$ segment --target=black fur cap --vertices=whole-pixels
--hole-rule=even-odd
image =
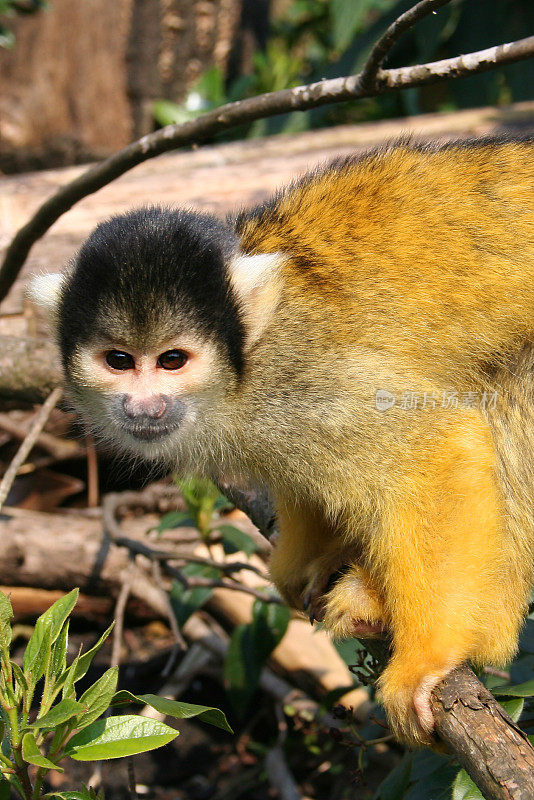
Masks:
[[[91,340],[97,334],[107,336],[107,319],[114,333],[121,329],[140,338],[163,326],[168,329],[176,325],[176,331],[191,329],[213,340],[225,349],[236,372],[240,375],[243,365],[242,345],[244,333],[237,303],[228,279],[226,264],[239,247],[239,240],[229,226],[210,215],[157,207],[145,207],[114,217],[98,226],[83,244],[75,260],[73,270],[62,291],[59,312],[59,343],[66,366],[76,345]]]

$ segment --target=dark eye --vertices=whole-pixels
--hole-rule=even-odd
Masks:
[[[127,370],[135,368],[135,362],[133,356],[126,352],[115,350],[111,350],[106,353],[105,358],[107,364],[111,367],[118,370]]]
[[[160,355],[156,364],[164,369],[169,370],[176,370],[182,368],[186,363],[188,359],[188,354],[181,350],[169,350]]]

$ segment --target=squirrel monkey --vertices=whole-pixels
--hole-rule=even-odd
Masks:
[[[120,451],[208,475],[243,476],[268,486],[275,500],[280,530],[271,563],[271,576],[287,602],[320,618],[336,637],[391,633],[394,653],[380,680],[380,695],[395,734],[411,744],[427,744],[432,738],[431,689],[453,668],[469,658],[475,665],[506,663],[514,654],[531,586],[534,538],[534,139],[479,140],[421,147],[408,141],[336,161],[305,176],[264,204],[223,223],[210,215],[155,207],[137,209],[100,224],[82,246],[71,268],[64,274],[34,278],[30,294],[52,312],[71,398],[94,435]]]

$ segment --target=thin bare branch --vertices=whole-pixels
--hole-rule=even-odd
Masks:
[[[396,43],[406,31],[410,29],[420,20],[431,13],[436,13],[436,10],[447,4],[452,0],[422,0],[414,6],[397,18],[387,29],[375,44],[360,74],[360,82],[363,87],[369,87],[374,85],[379,71],[386,57]]]
[[[230,574],[244,570],[252,572],[267,581],[270,580],[268,574],[252,564],[245,562],[224,562],[214,559],[206,558],[194,555],[167,555],[163,559],[159,553],[158,560],[179,560],[185,562],[194,563],[216,568],[225,574]]]
[[[380,70],[377,77],[378,89],[377,93],[381,93],[387,89],[403,89],[441,81],[445,79],[455,79],[487,71],[497,67],[523,60],[534,56],[534,35],[514,42],[495,46],[476,52],[425,64],[388,70]]]
[[[106,530],[116,545],[127,547],[131,554],[140,554],[152,561],[158,561],[168,575],[178,580],[185,589],[197,587],[216,588],[223,588],[248,594],[267,603],[279,603],[283,602],[276,596],[254,589],[232,579],[210,579],[199,577],[186,577],[181,570],[169,563],[178,560],[188,561],[187,555],[174,553],[155,549],[145,543],[123,536],[120,525],[115,516],[119,506],[126,504],[127,500],[134,504],[139,504],[139,498],[136,492],[125,492],[121,494],[109,494],[103,500],[103,519]],[[205,563],[220,568],[222,572],[227,573],[232,571],[229,566],[210,559],[203,559],[199,562],[198,557],[192,555],[192,560],[198,563]],[[238,565],[240,569],[250,569],[257,573],[256,567],[243,563]]]
[[[198,587],[219,588],[242,592],[248,594],[265,603],[274,604],[283,604],[279,597],[275,595],[266,593],[252,588],[236,581],[221,579],[220,580],[197,577],[188,579],[188,588]],[[171,568],[167,567],[170,574],[172,574]]]
[[[113,643],[110,661],[111,666],[119,666],[121,658],[121,650],[124,625],[124,618],[127,602],[131,591],[133,579],[135,572],[135,565],[132,559],[123,575],[121,589],[116,604],[114,613],[115,627],[113,633]]]
[[[0,484],[0,510],[4,504],[19,469],[25,461],[36,442],[50,414],[60,399],[63,393],[62,387],[56,387],[51,393],[35,417],[28,433],[19,448],[9,467],[4,475]]]
[[[175,640],[175,647],[167,664],[163,672],[170,670],[170,666],[174,663],[177,654],[176,650],[185,652],[187,649],[187,645],[180,631],[168,594],[163,584],[161,568],[159,561],[155,560],[152,563],[152,572],[155,584],[160,588],[162,600],[167,609],[167,617],[171,631]]]
[[[527,38],[458,57],[399,69],[379,70],[374,85],[366,86],[362,85],[362,73],[352,76],[337,78],[266,94],[224,105],[193,120],[179,125],[170,125],[133,143],[109,158],[95,165],[61,188],[43,203],[31,219],[16,234],[7,249],[0,271],[0,301],[4,299],[14,282],[32,246],[51,226],[64,213],[83,198],[97,191],[138,164],[167,151],[197,143],[233,127],[259,119],[294,111],[302,111],[328,104],[375,96],[393,89],[405,89],[482,72],[534,56],[534,35]]]

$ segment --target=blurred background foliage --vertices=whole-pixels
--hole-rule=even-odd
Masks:
[[[61,166],[104,158],[163,125],[188,121],[227,102],[321,80],[354,74],[363,66],[373,44],[395,18],[413,5],[413,0],[219,0],[54,0],[0,0],[0,63],[0,170],[6,173]],[[503,105],[533,98],[534,62],[525,61],[475,76],[280,116],[243,125],[217,136],[212,142],[297,132],[324,127],[481,106]],[[400,67],[453,57],[529,36],[534,30],[534,2],[530,0],[455,0],[424,19],[401,38],[389,56],[387,66]]]
[[[0,16],[7,20],[14,17],[18,14],[29,14],[46,7],[46,0],[0,0]],[[10,26],[3,21],[0,24],[0,47],[13,47],[15,38]]]
[[[213,67],[205,72],[180,105],[163,100],[154,103],[154,118],[159,125],[185,121],[219,105],[261,93],[293,87],[302,84],[356,73],[363,65],[373,44],[393,20],[413,5],[411,0],[282,0],[271,5],[265,42],[253,55],[248,68],[241,74],[224,73],[221,68]],[[300,131],[332,125],[488,105],[498,105],[532,98],[534,82],[534,62],[526,61],[483,74],[438,85],[411,89],[361,101],[334,105],[257,121],[230,133],[223,134],[221,138],[238,138]],[[428,16],[403,37],[391,54],[386,66],[397,67],[452,57],[531,35],[534,28],[534,4],[529,0],[456,0],[436,14]]]

